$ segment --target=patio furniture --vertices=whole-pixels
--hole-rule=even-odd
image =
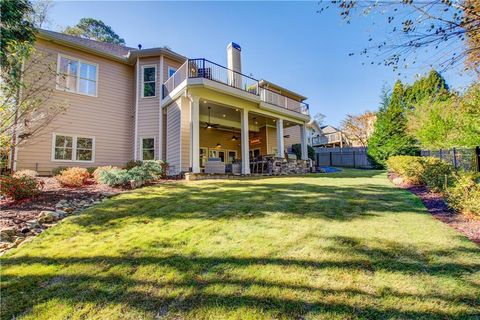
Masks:
[[[205,164],[205,173],[209,173],[210,174],[214,173],[225,174],[225,163],[219,158],[209,158]]]

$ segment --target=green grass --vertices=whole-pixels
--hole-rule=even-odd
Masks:
[[[242,180],[206,181],[165,184],[122,194],[63,222],[32,241],[1,258],[1,315],[3,319],[116,319],[344,319],[480,318],[480,248],[451,228],[432,218],[415,195],[392,186],[384,172],[346,170],[336,174]]]

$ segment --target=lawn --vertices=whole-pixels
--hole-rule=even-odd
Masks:
[[[382,171],[364,171],[346,170],[341,173],[292,177],[277,177],[246,180],[223,180],[171,183],[141,189],[117,196],[48,230],[33,241],[1,257],[1,315],[3,319],[166,319],[343,319],[480,318],[480,248],[460,234],[432,217],[414,195],[393,186]]]

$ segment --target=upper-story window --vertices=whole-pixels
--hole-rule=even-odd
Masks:
[[[98,70],[98,65],[93,63],[87,62],[80,59],[59,55],[57,70],[58,75],[57,82],[57,89],[92,96],[97,96]]]
[[[142,97],[155,97],[156,95],[156,66],[143,66],[142,69]]]
[[[172,67],[168,67],[168,77],[171,77],[177,70],[177,69]]]

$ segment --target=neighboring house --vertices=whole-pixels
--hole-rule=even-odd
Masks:
[[[49,174],[53,168],[60,166],[94,167],[104,165],[123,166],[129,160],[161,159],[169,163],[172,174],[183,172],[201,172],[205,162],[210,157],[221,158],[225,163],[240,162],[242,173],[250,174],[250,158],[271,153],[283,158],[286,146],[285,131],[297,126],[299,133],[297,143],[302,143],[302,158],[307,160],[307,126],[310,121],[308,104],[304,102],[306,97],[264,80],[257,80],[241,73],[241,47],[234,43],[227,46],[227,67],[204,59],[191,59],[165,48],[136,49],[89,40],[39,29],[36,45],[37,52],[47,53],[47,57],[56,67],[59,75],[51,86],[56,88],[51,102],[67,101],[68,110],[57,117],[37,135],[24,143],[17,148],[17,159],[13,169],[34,169],[43,174]]]
[[[285,145],[288,152],[291,152],[292,145],[299,143],[300,139],[301,130],[300,126],[296,125],[285,129],[284,134]],[[310,119],[312,120],[306,124],[306,140],[308,145],[313,146],[314,138],[321,136],[321,128],[314,119]]]
[[[320,135],[312,139],[313,143],[312,143],[314,147],[332,148],[335,147],[346,147],[350,146],[349,142],[345,135],[344,135],[342,131],[330,125],[326,125],[321,127],[320,126],[321,131]]]

